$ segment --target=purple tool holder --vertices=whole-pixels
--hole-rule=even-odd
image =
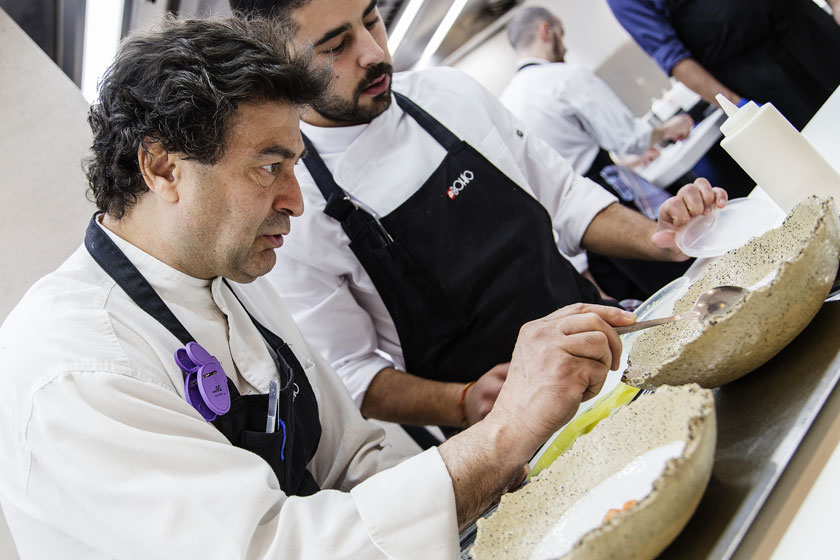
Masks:
[[[217,416],[227,413],[230,409],[231,401],[227,383],[227,377],[219,361],[196,342],[189,342],[186,346],[177,350],[174,355],[175,363],[186,373],[185,382],[185,396],[188,403],[192,406],[208,421],[215,420]]]

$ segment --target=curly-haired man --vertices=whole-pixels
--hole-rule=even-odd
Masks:
[[[0,416],[0,499],[22,558],[452,558],[458,555],[458,530],[523,477],[523,466],[539,444],[573,415],[580,401],[598,392],[609,367],[616,367],[621,343],[611,326],[632,323],[633,316],[615,308],[578,305],[524,326],[495,408],[485,419],[441,445],[406,460],[382,444],[382,431],[363,419],[338,377],[301,336],[276,293],[261,277],[275,265],[275,254],[304,203],[292,168],[305,151],[299,128],[299,108],[318,99],[326,82],[323,72],[311,70],[305,57],[289,56],[274,26],[264,21],[183,21],[127,39],[105,79],[89,117],[95,140],[87,169],[92,195],[101,211],[90,222],[83,245],[57,270],[37,282],[0,328]]]

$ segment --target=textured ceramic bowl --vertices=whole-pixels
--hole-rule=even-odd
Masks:
[[[715,286],[732,285],[751,288],[750,292],[727,313],[712,320],[676,322],[642,331],[633,343],[624,377],[625,384],[648,389],[663,385],[694,383],[711,388],[727,383],[759,367],[782,349],[805,328],[820,308],[829,292],[837,271],[840,246],[840,220],[831,199],[810,197],[795,207],[781,226],[753,239],[743,246],[728,252],[711,264],[674,305],[674,314],[689,311],[700,294]]]
[[[474,560],[528,559],[539,544],[568,510],[576,505],[590,491],[622,469],[640,455],[674,442],[686,442],[682,453],[667,462],[664,470],[653,483],[653,489],[633,507],[616,515],[583,535],[562,558],[567,559],[612,559],[645,560],[654,558],[678,535],[693,513],[707,485],[712,469],[716,437],[716,421],[712,393],[693,384],[676,387],[662,387],[652,394],[643,396],[606,418],[589,433],[582,436],[550,466],[521,489],[504,497],[494,515],[478,521],[478,536],[471,552]]]

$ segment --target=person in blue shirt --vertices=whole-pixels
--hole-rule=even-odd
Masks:
[[[811,0],[607,0],[618,21],[667,74],[672,75],[713,104],[715,94],[722,93],[736,104],[744,97],[760,103],[771,102],[800,130],[840,84],[840,65],[837,61],[840,45],[840,0],[827,0],[834,13],[834,19]]]

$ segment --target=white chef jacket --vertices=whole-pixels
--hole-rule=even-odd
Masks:
[[[504,105],[521,120],[532,133],[540,137],[571,162],[577,173],[584,174],[588,172],[600,148],[622,154],[643,154],[649,147],[653,128],[649,123],[634,116],[608,85],[587,69],[565,63],[550,63],[546,60],[529,58],[519,61],[520,68],[499,98]]]
[[[36,282],[0,328],[0,356],[2,360],[0,402],[0,501],[22,558],[220,558],[456,558],[459,552],[453,487],[445,465],[435,448],[407,460],[381,445],[382,430],[363,420],[343,385],[325,361],[304,341],[275,291],[262,279],[248,285],[232,284],[255,318],[291,345],[317,396],[322,433],[318,449],[308,468],[323,490],[310,497],[286,497],[269,465],[256,455],[234,446],[185,401],[182,374],[172,356],[180,341],[132,302],[81,246],[57,271]],[[110,234],[194,337],[219,359],[242,393],[266,392],[276,370],[261,335],[221,279],[206,282],[185,275]]]
[[[278,265],[267,277],[276,286],[305,336],[335,368],[360,406],[369,383],[382,368],[392,365],[405,370],[403,355],[395,325],[366,271],[349,248],[349,239],[337,221],[323,213],[326,202],[302,162],[295,167],[305,201],[305,214],[292,220],[292,229],[283,248],[277,251]],[[616,199],[599,186],[575,174],[568,163],[540,139],[528,133],[492,94],[466,75],[450,68],[434,68],[420,72],[394,74],[393,89],[407,96],[496,165],[506,175],[545,206],[553,221],[558,247],[568,255],[580,252],[580,241],[592,218]],[[309,137],[337,182],[356,202],[376,215],[384,216],[392,212],[423,185],[445,156],[445,150],[419,125],[393,102],[388,110],[367,125],[336,128],[320,128],[302,123],[302,131]]]

